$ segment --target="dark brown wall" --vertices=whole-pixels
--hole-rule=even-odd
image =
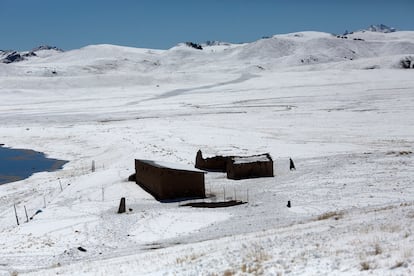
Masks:
[[[241,179],[261,177],[274,177],[273,166],[273,162],[271,159],[266,162],[255,162],[247,163],[235,164],[232,159],[228,162],[227,171],[227,178],[236,180]]]
[[[141,160],[135,160],[136,176],[136,182],[148,192],[152,194],[157,200],[166,200],[182,198],[197,197],[205,197],[204,177],[204,173],[200,172],[195,172],[155,167],[140,161]]]
[[[271,157],[268,153],[262,155],[266,155],[269,161],[265,162],[255,162],[238,164],[234,164],[234,160],[233,159],[237,156],[216,156],[209,158],[203,158],[201,150],[198,150],[196,157],[196,168],[211,171],[227,172],[227,178],[232,179],[240,179],[260,177],[274,177],[273,166],[273,162]]]
[[[205,160],[202,156],[202,152],[199,150],[197,153],[196,158],[195,167],[199,169],[210,171],[222,172],[226,172],[227,162],[229,158],[229,157],[220,156],[216,156],[209,158],[205,158]]]
[[[185,171],[174,170],[164,169],[162,179],[162,197],[166,199],[196,197],[205,198],[205,190],[204,173],[191,172]]]

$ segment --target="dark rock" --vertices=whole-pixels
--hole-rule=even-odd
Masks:
[[[296,170],[293,160],[290,158],[290,170]]]
[[[120,201],[119,210],[118,208],[118,213],[125,213],[126,211],[125,197],[122,197]]]
[[[203,50],[202,46],[199,44],[191,42],[186,42],[186,45],[195,49],[202,50]]]
[[[6,53],[5,57],[1,60],[2,63],[6,63],[7,64],[24,60],[24,58],[16,51],[13,51]]]
[[[77,249],[82,252],[87,252],[87,250],[86,249],[82,247],[78,247]]]
[[[40,45],[42,46],[39,46],[31,50],[31,52],[34,52],[44,50],[53,50],[61,52],[63,52],[63,50],[54,46],[44,45]]]
[[[400,63],[401,68],[406,69],[414,69],[414,57],[408,56],[410,57],[406,57],[401,60]]]
[[[29,57],[38,56],[33,52],[31,51],[22,55],[24,57]]]
[[[387,33],[394,32],[397,30],[394,28],[390,27],[383,24],[380,24],[376,25],[372,25],[367,28],[368,31],[374,32],[378,32]]]

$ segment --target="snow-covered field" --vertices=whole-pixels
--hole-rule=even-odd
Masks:
[[[326,33],[310,32],[280,35],[246,44],[220,44],[197,50],[183,44],[165,51],[105,45],[97,45],[66,52],[44,50],[25,61],[0,65],[0,142],[9,147],[26,148],[44,152],[51,157],[70,161],[63,170],[36,174],[25,180],[0,186],[0,275],[19,274],[47,275],[64,274],[133,275],[154,274],[191,275],[336,275],[341,274],[414,275],[414,127],[414,70],[400,68],[400,60],[414,54],[414,31],[388,33],[358,32],[341,39]],[[205,209],[178,206],[183,202],[160,203],[127,178],[134,172],[134,158],[151,159],[193,166],[198,148],[207,154],[250,155],[270,152],[275,162],[275,177],[236,181],[227,179],[224,173],[207,173],[206,181],[207,200],[238,199],[249,203],[227,208]],[[126,197],[128,213],[117,214],[120,197]],[[26,224],[24,206],[31,217],[37,210],[43,210]],[[289,156],[295,161],[297,171],[289,171]],[[15,202],[21,224],[17,227],[13,207]],[[285,207],[289,199],[293,207]]]

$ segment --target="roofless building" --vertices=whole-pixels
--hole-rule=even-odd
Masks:
[[[148,160],[143,160],[135,159],[136,179],[136,183],[152,195],[158,200],[173,200],[183,198],[205,198],[205,185],[204,176],[205,172],[194,168],[172,163],[163,162]]]

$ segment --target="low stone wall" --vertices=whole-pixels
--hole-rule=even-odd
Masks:
[[[237,180],[242,179],[262,177],[274,177],[273,165],[273,161],[268,153],[264,155],[260,155],[256,156],[261,158],[259,159],[265,159],[261,157],[266,157],[267,161],[262,160],[258,161],[237,162],[234,157],[230,159],[227,165],[227,178]],[[255,156],[248,157],[253,160]]]
[[[135,175],[136,183],[138,184],[145,190],[155,197],[154,198],[161,201],[170,200],[175,200],[183,198],[205,198],[205,192],[204,173],[201,172],[182,170],[159,166],[153,166],[150,162],[143,160],[135,160],[136,176]]]
[[[221,172],[226,172],[227,164],[229,157],[221,156],[216,156],[209,158],[204,158],[203,159],[201,150],[197,151],[195,166],[196,168],[208,171]]]

